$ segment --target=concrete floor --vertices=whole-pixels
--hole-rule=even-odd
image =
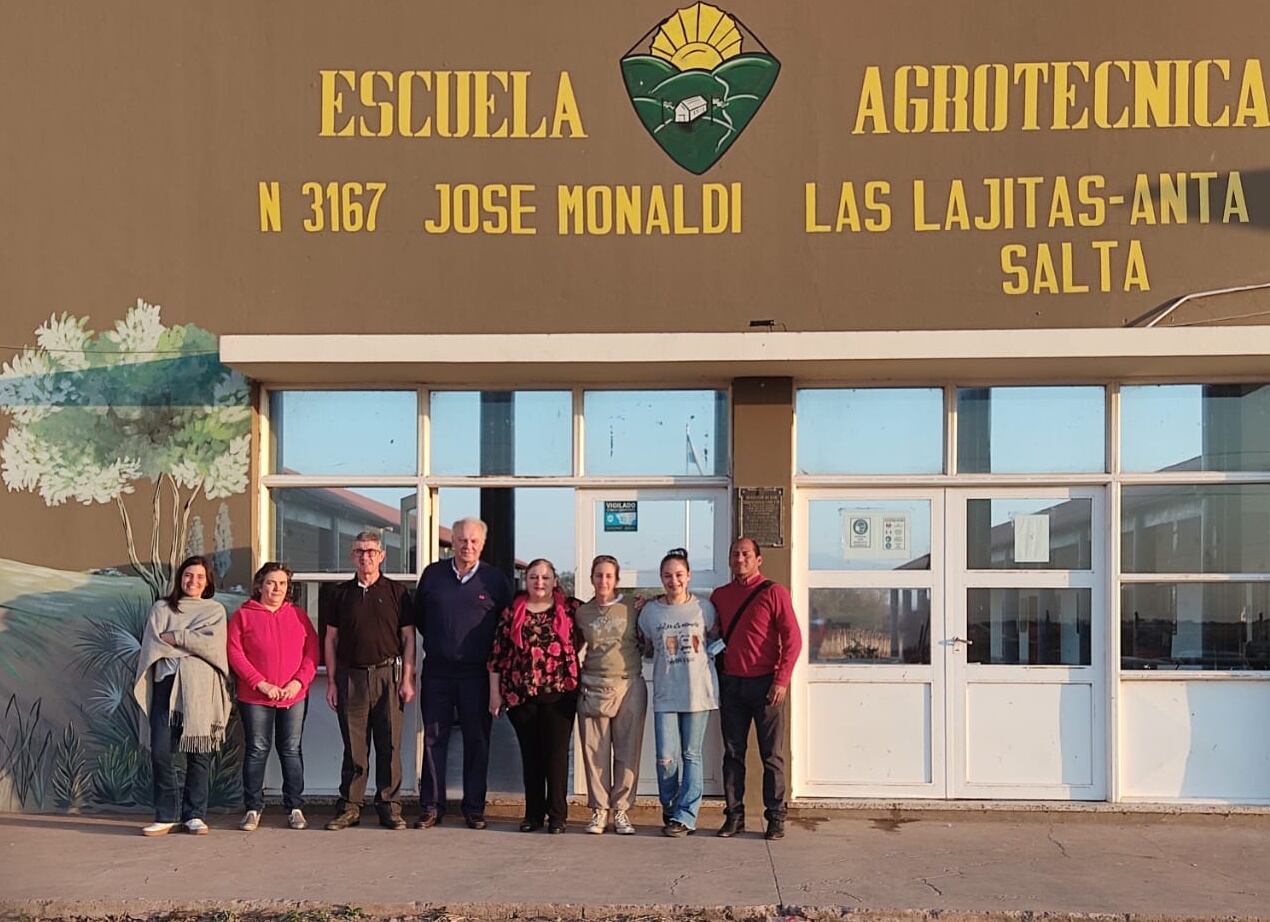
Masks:
[[[271,808],[257,833],[240,833],[234,816],[213,817],[211,836],[146,839],[136,834],[143,817],[0,815],[0,909],[30,911],[45,899],[85,916],[145,905],[134,901],[307,901],[364,906],[485,904],[489,906],[757,906],[868,910],[1036,911],[1217,918],[1266,916],[1270,881],[1270,816],[1077,812],[798,811],[783,842],[767,843],[755,831],[731,841],[714,838],[718,813],[706,814],[700,834],[676,841],[660,836],[655,811],[639,810],[637,837],[585,836],[581,812],[565,836],[518,833],[510,815],[478,833],[452,823],[431,830],[392,832],[370,825],[334,834],[320,830],[328,808],[311,810],[314,827],[301,833],[283,828],[281,808]]]

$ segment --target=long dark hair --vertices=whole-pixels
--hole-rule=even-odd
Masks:
[[[173,588],[165,598],[170,609],[175,612],[180,612],[179,601],[183,598],[181,586],[185,571],[193,566],[200,565],[204,568],[207,581],[201,597],[208,600],[215,595],[215,578],[213,569],[205,557],[195,555],[187,558],[181,563],[174,576]]]

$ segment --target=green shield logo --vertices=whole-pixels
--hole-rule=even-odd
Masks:
[[[620,61],[625,87],[640,121],[663,151],[678,165],[699,176],[713,166],[737,139],[756,114],[776,81],[781,64],[737,17],[707,3],[699,2],[677,11],[650,30]]]

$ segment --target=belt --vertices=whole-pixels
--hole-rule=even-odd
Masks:
[[[390,667],[396,662],[397,657],[391,657],[383,661],[377,663],[366,665],[350,665],[343,668],[347,669],[364,670],[368,671],[374,669]]]

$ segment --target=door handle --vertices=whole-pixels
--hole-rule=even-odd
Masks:
[[[958,644],[973,645],[974,642],[970,639],[958,637],[952,637],[949,642],[954,645]]]

